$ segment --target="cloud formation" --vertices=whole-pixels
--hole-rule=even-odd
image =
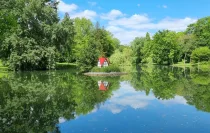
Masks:
[[[184,31],[187,27],[189,24],[194,23],[198,20],[197,19],[188,17],[182,18],[169,18],[169,17],[161,19],[162,20],[156,21],[156,20],[151,18],[146,14],[135,14],[133,15],[124,17],[126,16],[118,17],[113,19],[109,19],[107,28],[106,29],[113,33],[115,37],[119,38],[122,44],[128,44],[136,37],[141,37],[145,36],[146,32],[150,32],[150,33],[154,34],[154,31],[162,30],[166,29],[178,32],[180,31]],[[123,14],[120,10],[119,12],[120,12]]]
[[[162,7],[164,8],[168,8],[167,5],[163,5]]]
[[[97,15],[97,13],[96,12],[91,10],[87,10],[79,11],[78,9],[79,7],[75,4],[68,4],[64,2],[61,0],[59,0],[58,8],[58,12],[62,14],[65,13],[69,13],[71,18],[75,18],[77,17],[81,18],[83,17],[89,19],[94,20],[94,19]],[[97,3],[90,2],[89,3],[93,5]]]
[[[106,13],[98,13],[95,11],[87,9],[85,10],[80,10],[80,9],[77,4],[71,3],[73,4],[68,4],[64,2],[61,0],[59,0],[58,11],[62,14],[67,13],[65,12],[69,13],[71,18],[73,18],[80,17],[80,18],[84,17],[88,19],[90,19],[94,21],[98,21],[102,22],[106,29],[113,33],[114,36],[120,40],[122,44],[129,44],[136,37],[144,37],[147,31],[153,35],[156,31],[166,29],[178,32],[180,31],[184,31],[187,27],[189,24],[194,23],[198,20],[195,18],[186,17],[182,18],[172,18],[168,17],[157,20],[156,18],[152,18],[150,17],[146,14],[136,14],[128,15],[117,9],[113,9]],[[87,3],[92,6],[94,6],[98,3],[90,1]],[[168,8],[167,5],[162,5],[162,8]],[[137,4],[138,8],[141,4]]]
[[[64,13],[69,12],[67,13],[74,11],[78,9],[78,6],[75,4],[67,4],[62,1],[59,0],[58,8],[59,12]]]
[[[93,20],[97,15],[98,14],[94,11],[88,10],[84,10],[84,11],[72,14],[71,17],[74,18],[79,17],[80,18],[84,18],[82,17]]]
[[[98,4],[96,2],[90,1],[87,3],[92,6],[96,6]]]
[[[108,13],[102,13],[101,18],[101,19],[108,20],[115,20],[115,19],[126,15],[124,14],[120,11],[115,9],[114,9],[112,10]]]

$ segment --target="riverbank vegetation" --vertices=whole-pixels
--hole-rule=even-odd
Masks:
[[[166,30],[158,31],[151,37],[148,32],[145,37],[136,37],[130,44],[125,46],[121,45],[119,40],[113,37],[113,35],[97,22],[95,24],[88,19],[84,18],[77,18],[73,19],[66,13],[63,18],[59,18],[57,10],[58,2],[53,2],[50,0],[19,0],[15,1],[9,0],[1,0],[0,23],[0,58],[5,65],[10,70],[18,71],[23,70],[50,70],[58,68],[55,62],[62,63],[72,63],[77,65],[79,71],[82,72],[90,71],[93,67],[97,66],[98,58],[104,56],[110,59],[111,64],[119,67],[121,71],[128,67],[143,64],[172,65],[176,66],[177,63],[185,65],[182,66],[195,65],[199,66],[204,64],[209,68],[210,54],[210,17],[201,18],[195,24],[190,24],[186,30],[182,32],[177,32]],[[68,66],[66,64],[64,68]]]

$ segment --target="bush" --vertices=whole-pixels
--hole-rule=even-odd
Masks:
[[[196,49],[192,52],[191,57],[192,61],[196,63],[199,62],[206,61],[210,61],[210,49],[207,47],[201,47]]]
[[[109,66],[107,67],[103,67],[101,68],[97,67],[93,67],[91,70],[91,72],[120,72],[120,71],[119,67],[115,66]]]

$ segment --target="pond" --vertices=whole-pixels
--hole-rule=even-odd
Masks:
[[[119,77],[92,77],[77,75],[73,72],[67,70],[49,71],[8,73],[1,76],[0,81],[0,132],[3,133],[100,133],[104,132],[113,133],[184,133],[188,132],[193,133],[210,132],[210,72],[199,70],[196,68],[188,69],[154,66],[152,67],[142,67],[136,72]]]

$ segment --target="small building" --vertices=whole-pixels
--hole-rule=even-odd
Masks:
[[[104,57],[100,57],[98,60],[98,67],[101,67],[99,68],[104,67],[110,66],[109,65],[108,59]]]
[[[109,87],[109,83],[106,81],[98,81],[99,90],[102,91],[107,91]]]

